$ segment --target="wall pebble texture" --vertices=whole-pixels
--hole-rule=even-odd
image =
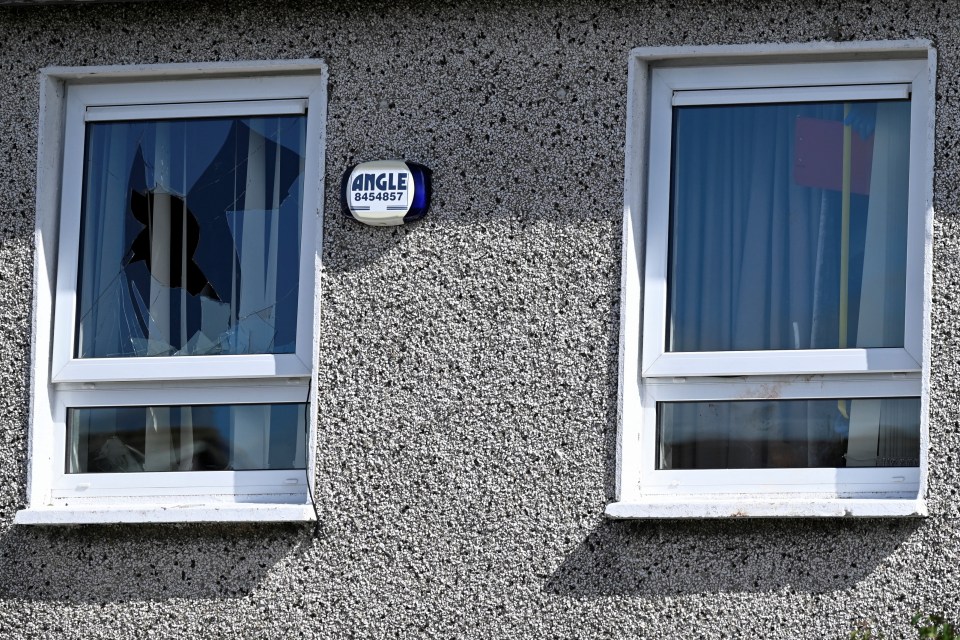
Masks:
[[[0,8],[0,440],[0,638],[841,638],[860,620],[872,620],[891,637],[906,636],[909,617],[917,608],[960,616],[960,472],[960,233],[957,168],[960,88],[960,7],[950,2],[776,0],[772,2],[675,1],[234,2],[51,5]],[[929,516],[926,520],[610,522],[601,514],[613,491],[627,53],[635,46],[928,37],[938,47],[935,273]],[[13,527],[13,514],[25,504],[27,411],[39,68],[50,66],[295,58],[321,57],[330,67],[326,182],[317,500],[321,521],[316,538],[311,526],[149,526]],[[356,161],[396,157],[424,163],[436,171],[434,211],[421,222],[399,229],[369,229],[340,216],[335,187],[344,168]]]

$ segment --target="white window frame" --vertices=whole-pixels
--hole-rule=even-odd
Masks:
[[[28,491],[29,506],[17,513],[16,522],[26,524],[58,524],[96,522],[271,521],[314,520],[310,485],[314,472],[317,402],[312,382],[317,376],[323,178],[327,69],[319,60],[157,65],[122,67],[45,68],[41,73],[41,107],[39,141]],[[296,344],[292,354],[80,359],[74,357],[83,161],[86,123],[111,120],[296,114],[306,113],[306,143]],[[307,403],[304,431],[306,470],[66,474],[66,419],[68,407],[262,404]]]
[[[906,516],[926,514],[923,496],[927,471],[930,289],[932,262],[932,198],[935,53],[927,41],[696,47],[635,49],[630,54],[621,313],[620,378],[616,501],[607,507],[608,516],[622,518],[765,516]],[[675,353],[666,352],[668,240],[673,106],[677,105],[815,101],[907,97],[912,101],[908,197],[907,278],[903,348]],[[771,469],[666,471],[656,469],[656,402],[705,400],[915,397],[921,397],[920,468]]]

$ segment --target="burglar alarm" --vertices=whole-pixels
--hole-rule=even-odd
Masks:
[[[395,226],[422,218],[429,209],[431,190],[431,170],[423,165],[397,160],[382,160],[357,164],[346,170],[341,181],[341,202],[344,213],[365,224],[375,226]]]

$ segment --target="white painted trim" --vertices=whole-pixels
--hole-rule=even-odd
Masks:
[[[667,285],[669,249],[670,165],[672,138],[672,109],[670,103],[673,89],[664,82],[661,74],[654,70],[651,74],[651,81],[649,113],[649,144],[647,164],[647,177],[646,208],[644,217],[645,241],[645,260],[640,284],[643,300],[642,371],[647,372],[665,351],[667,338],[667,327],[666,314],[659,311],[667,308]],[[652,158],[665,159],[653,162]]]
[[[878,85],[780,87],[774,88],[696,90],[676,91],[673,96],[672,105],[677,106],[746,104],[842,101],[907,99],[910,93],[910,86],[906,84],[876,84]]]
[[[926,488],[928,433],[930,338],[930,294],[932,279],[932,195],[934,112],[935,54],[928,40],[888,42],[776,44],[633,49],[629,63],[624,205],[616,501],[606,511],[612,517],[722,517],[744,515],[763,517],[906,516],[927,514],[922,498]],[[837,86],[840,93],[862,83],[908,85],[914,101],[911,158],[911,201],[911,234],[918,218],[924,225],[923,256],[910,256],[907,304],[914,312],[901,349],[859,349],[801,352],[710,354],[666,353],[665,314],[651,313],[651,308],[666,309],[666,240],[654,241],[651,236],[666,238],[669,198],[669,166],[647,160],[670,150],[670,114],[667,110],[676,90],[705,91],[751,88],[811,86],[822,92],[824,86]],[[780,397],[899,397],[920,396],[922,405],[920,468],[880,470],[881,484],[857,484],[846,487],[871,497],[862,499],[840,498],[846,488],[828,484],[811,497],[809,483],[783,497],[769,491],[761,500],[749,484],[730,487],[735,493],[694,497],[691,493],[652,497],[653,487],[642,480],[655,466],[655,398],[681,400]],[[903,471],[911,477],[883,484],[882,475]],[[921,244],[911,235],[911,246]],[[913,199],[922,196],[921,208]]]
[[[195,503],[169,504],[145,502],[139,505],[100,505],[61,507],[31,507],[17,512],[14,522],[21,525],[64,525],[87,524],[143,523],[261,522],[308,522],[316,519],[312,506],[308,504],[234,503]]]
[[[75,498],[89,499],[106,498],[142,497],[148,500],[161,498],[167,495],[186,496],[222,495],[231,496],[270,494],[295,498],[302,502],[307,499],[305,469],[287,469],[281,470],[213,471],[183,472],[94,473],[59,474],[54,478],[53,501]]]
[[[52,406],[48,364],[52,350],[52,329],[50,320],[53,316],[53,296],[56,274],[57,236],[59,225],[60,176],[62,171],[65,88],[62,81],[46,75],[40,75],[40,106],[38,140],[35,240],[32,323],[29,417],[27,497],[30,504],[41,504],[49,499],[53,444],[51,430],[34,426],[52,424]]]
[[[239,117],[297,115],[305,113],[307,103],[305,99],[286,100],[277,99],[244,102],[235,101],[159,104],[145,104],[110,106],[92,106],[87,108],[85,114],[85,122],[124,121],[154,119],[167,119],[227,116]]]
[[[193,356],[165,356],[137,358],[108,358],[70,359],[53,373],[52,379],[54,383],[73,382],[127,381],[142,380],[179,380],[190,379],[203,380],[247,378],[251,379],[271,376],[294,377],[307,377],[311,368],[295,354],[257,354],[253,355]],[[308,323],[308,330],[312,323],[312,319]],[[306,285],[312,288],[312,281]]]
[[[41,69],[42,76],[73,83],[126,82],[133,80],[153,80],[187,78],[202,76],[212,78],[221,77],[282,75],[287,74],[313,74],[327,76],[327,65],[318,59],[294,59],[292,60],[268,60],[125,65],[111,65],[70,67],[52,66]]]
[[[320,77],[313,73],[299,75],[215,77],[200,76],[176,79],[168,78],[148,80],[137,82],[107,82],[70,85],[68,91],[84,111],[88,107],[135,105],[195,104],[231,102],[238,103],[262,101],[288,100],[307,97],[314,91]]]
[[[294,383],[282,384],[263,384],[259,381],[255,384],[239,381],[231,385],[210,384],[176,385],[165,386],[149,385],[134,387],[119,386],[113,387],[98,387],[61,389],[56,393],[55,416],[69,407],[173,406],[186,405],[192,406],[234,404],[301,403],[306,402],[307,380],[298,380]]]
[[[624,426],[628,419],[640,412],[639,395],[630,391],[639,387],[639,371],[640,337],[642,333],[642,310],[639,304],[631,304],[629,293],[640,290],[641,266],[644,258],[643,241],[643,214],[646,190],[643,178],[646,174],[647,104],[647,88],[649,77],[647,67],[632,57],[629,61],[628,78],[627,139],[626,146],[623,227],[623,243],[621,261],[621,275],[618,398],[615,498],[619,500],[624,492],[639,485],[639,438],[632,437]],[[636,327],[636,331],[626,329]]]
[[[924,325],[929,319],[929,289],[924,288],[924,272],[927,261],[932,257],[932,235],[927,233],[927,218],[932,208],[932,150],[933,140],[931,133],[934,123],[933,105],[935,92],[933,87],[929,85],[929,68],[924,65],[919,69],[913,80],[914,87],[911,111],[908,204],[909,215],[907,225],[906,266],[907,287],[905,292],[904,347],[917,361],[922,361]]]
[[[326,91],[327,81],[325,72],[322,82],[315,84],[307,97],[310,105],[307,120],[305,166],[307,170],[304,180],[303,195],[303,215],[301,233],[298,319],[297,323],[296,352],[299,359],[308,365],[315,381],[317,375],[321,293],[323,208],[325,181],[325,158],[327,103]],[[313,166],[314,172],[308,171]]]
[[[725,352],[677,352],[663,353],[642,373],[645,377],[700,376],[781,375],[802,374],[830,374],[872,372],[911,372],[920,370],[920,363],[903,348],[878,348],[874,349],[822,349]]]
[[[779,64],[766,64],[761,61],[750,63],[724,66],[707,64],[687,67],[659,67],[654,69],[654,76],[659,75],[675,91],[764,90],[771,88],[783,88],[786,95],[804,88],[816,88],[835,99],[840,93],[832,87],[913,83],[920,68],[926,63],[921,57],[917,59],[876,61],[801,61]],[[856,96],[858,89],[852,89],[853,99],[863,99]],[[710,66],[709,73],[703,73],[706,66]]]
[[[925,79],[916,81],[915,89],[919,89],[925,83],[924,91],[928,97],[927,104],[925,139],[925,152],[919,160],[923,165],[925,175],[929,177],[923,184],[923,205],[924,217],[923,240],[924,244],[923,265],[923,283],[921,292],[922,306],[920,362],[922,363],[921,398],[920,469],[920,497],[925,498],[929,471],[929,446],[931,354],[932,346],[931,329],[933,274],[933,255],[934,203],[933,186],[936,129],[935,112],[936,99],[937,51],[929,46],[926,50],[927,60],[927,71]]]
[[[651,498],[635,501],[621,501],[608,504],[605,512],[608,517],[616,519],[656,518],[663,519],[692,518],[812,518],[873,517],[923,517],[928,515],[926,504],[922,499],[840,499],[810,498],[730,499],[715,496],[689,499],[669,498]]]
[[[889,59],[895,56],[907,56],[926,59],[932,49],[932,42],[927,39],[907,40],[855,41],[844,42],[822,41],[799,43],[759,43],[724,45],[691,45],[660,47],[639,47],[631,50],[630,57],[648,63],[678,63],[703,65],[723,63],[726,58],[732,63],[753,60],[757,62],[786,57],[796,62],[843,59],[856,56],[857,59]]]
[[[915,467],[865,467],[858,468],[731,469],[673,470],[654,470],[642,475],[643,496],[665,495],[682,496],[705,494],[720,494],[741,496],[792,493],[815,494],[825,497],[838,497],[849,498],[868,497],[872,494],[889,494],[901,497],[917,497],[919,469]]]
[[[918,374],[889,374],[879,375],[859,374],[847,376],[767,376],[696,378],[652,379],[644,381],[642,389],[649,397],[644,399],[644,405],[661,402],[744,400],[780,400],[918,397],[922,391]]]

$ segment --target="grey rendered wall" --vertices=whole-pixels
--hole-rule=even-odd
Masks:
[[[955,499],[960,480],[960,365],[960,232],[956,158],[960,91],[959,6],[926,2],[788,2],[549,3],[355,2],[201,2],[27,7],[0,9],[0,385],[0,637],[137,637],[498,638],[843,637],[857,619],[874,619],[893,637],[900,637],[916,608],[960,615],[960,509]],[[930,516],[926,520],[609,522],[601,515],[612,494],[627,52],[640,45],[930,38],[939,50]],[[399,156],[434,167],[437,193],[431,218],[402,229],[368,229],[340,217],[334,188],[326,196],[317,497],[321,520],[317,538],[309,526],[94,526],[67,528],[14,528],[13,513],[24,504],[38,79],[43,66],[318,57],[330,64],[327,187],[352,161]]]

